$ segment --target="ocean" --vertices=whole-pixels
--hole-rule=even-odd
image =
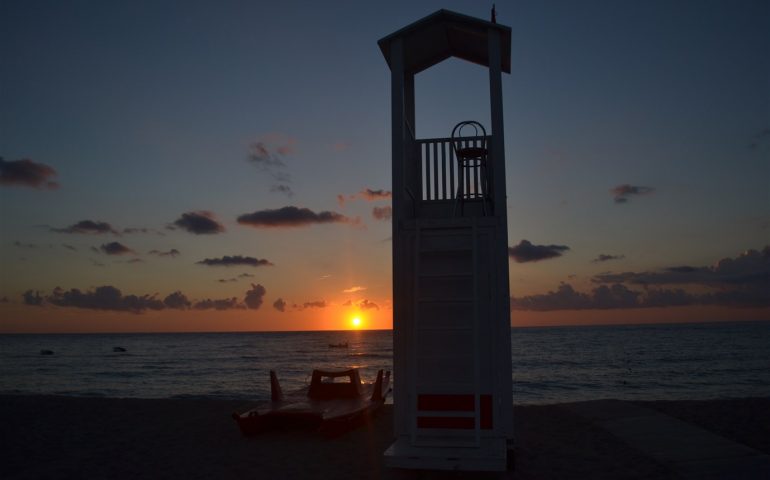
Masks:
[[[335,369],[358,367],[364,380],[373,380],[378,369],[392,369],[392,335],[390,331],[317,331],[311,332],[210,333],[0,335],[0,394],[55,394],[59,395],[148,398],[214,398],[259,401],[269,398],[269,370],[275,370],[285,391],[307,385],[312,368]],[[770,322],[743,322],[739,323],[527,328],[512,328],[513,401],[517,404],[543,404],[607,398],[631,400],[667,400],[770,396]],[[348,348],[330,348],[328,344],[336,344],[348,342]],[[53,354],[43,355],[40,350],[51,350]],[[114,351],[117,346],[126,351]]]

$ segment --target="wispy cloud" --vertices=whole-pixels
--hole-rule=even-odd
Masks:
[[[58,174],[55,169],[45,164],[26,159],[7,161],[0,157],[0,185],[9,186],[22,186],[40,189],[57,189],[60,185],[52,179]]]
[[[225,231],[224,226],[218,221],[213,213],[208,211],[195,211],[182,214],[178,219],[173,222],[173,226],[180,228],[186,231],[197,235],[204,234],[217,234]]]
[[[749,144],[749,149],[758,149],[766,140],[770,139],[770,128],[764,128],[759,131],[753,135],[752,134],[751,140]]]
[[[335,212],[327,211],[315,212],[307,208],[301,208],[293,206],[287,206],[277,209],[270,209],[262,210],[247,214],[240,215],[237,219],[238,223],[258,228],[270,228],[297,227],[315,224],[343,223],[344,224],[359,224],[360,220],[356,218],[351,218]]]
[[[569,247],[562,245],[534,245],[527,240],[521,240],[519,244],[513,247],[509,247],[508,252],[510,257],[514,259],[518,263],[533,262],[562,256],[564,252],[568,251]]]
[[[373,218],[377,220],[384,221],[391,220],[392,216],[392,206],[386,206],[384,207],[373,207],[372,214]]]
[[[358,199],[368,201],[373,201],[388,200],[392,198],[392,192],[384,189],[377,189],[365,188],[356,193],[347,195],[341,194],[337,194],[337,200],[341,207],[344,207],[346,202]]]
[[[268,260],[239,255],[229,256],[226,255],[220,258],[207,258],[195,263],[208,266],[223,266],[227,267],[236,266],[250,266],[254,267],[269,266],[275,265]]]
[[[625,258],[624,255],[599,254],[596,258],[592,260],[592,263],[600,263],[608,261],[617,260],[619,260]]]
[[[356,285],[349,288],[343,290],[343,293],[353,293],[366,290],[366,287]]]
[[[296,139],[280,134],[270,134],[261,137],[259,140],[251,144],[248,157],[249,160],[260,172],[268,174],[274,180],[283,184],[291,182],[291,177],[287,170],[287,166],[285,162],[285,157],[295,152],[297,142]]]
[[[173,258],[180,255],[180,254],[179,250],[173,248],[167,251],[152,250],[148,252],[148,254],[163,257],[171,257]]]
[[[614,202],[619,204],[626,203],[630,200],[630,197],[635,196],[647,195],[652,193],[656,190],[652,187],[640,186],[636,186],[628,184],[623,184],[617,186],[610,190],[614,198]]]

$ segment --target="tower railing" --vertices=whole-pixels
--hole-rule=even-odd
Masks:
[[[458,164],[452,144],[452,138],[414,139],[419,151],[420,193],[418,197],[421,201],[426,202],[452,200],[456,198],[459,186]],[[482,174],[479,167],[475,167],[464,176],[464,192],[468,195],[479,198],[490,192],[484,192],[484,184]],[[485,139],[488,144],[491,140],[491,136],[463,137],[463,147],[480,147]],[[487,159],[487,164],[492,165],[492,160],[490,155]],[[490,185],[492,179],[488,178]]]

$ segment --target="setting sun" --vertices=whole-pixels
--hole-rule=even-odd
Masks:
[[[353,317],[351,321],[353,328],[358,328],[360,327],[362,322],[360,317]]]

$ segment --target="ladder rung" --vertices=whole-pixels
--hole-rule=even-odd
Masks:
[[[422,278],[440,278],[455,279],[459,279],[472,278],[472,273],[455,273],[451,274],[429,273],[421,273],[420,276]]]
[[[417,416],[426,417],[440,417],[463,418],[476,418],[476,411],[439,411],[433,410],[429,411],[419,410],[416,412]]]
[[[465,298],[451,297],[447,298],[433,297],[422,297],[418,298],[418,302],[425,303],[435,303],[437,302],[451,304],[465,304],[474,302],[472,298]]]

